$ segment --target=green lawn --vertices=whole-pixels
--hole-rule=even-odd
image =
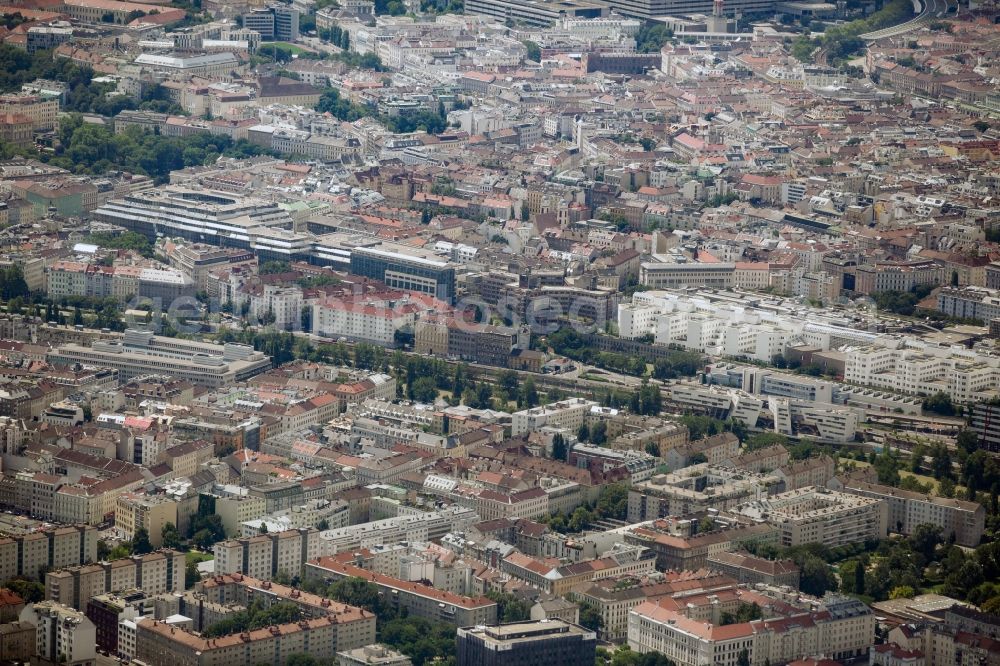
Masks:
[[[205,561],[213,560],[214,556],[210,553],[206,553],[198,551],[189,551],[185,554],[186,558],[186,564],[194,563],[195,564]]]
[[[279,41],[277,42],[266,42],[261,44],[261,51],[266,52],[266,46],[276,46],[290,51],[297,56],[311,51],[307,50],[296,44]]]

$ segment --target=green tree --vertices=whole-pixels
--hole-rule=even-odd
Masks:
[[[302,609],[294,602],[279,602],[266,607],[262,601],[254,600],[246,610],[238,612],[205,628],[202,633],[205,637],[217,637],[254,630],[274,625],[287,624],[299,620],[302,616]]]
[[[17,593],[26,603],[35,603],[41,601],[45,598],[45,587],[42,583],[35,581],[31,581],[25,578],[19,577],[7,581],[3,586]]]
[[[161,533],[163,547],[177,549],[181,544],[181,537],[177,529],[173,523],[167,522],[163,527]]]
[[[975,451],[976,451],[979,445],[979,437],[976,432],[970,429],[963,429],[959,431],[956,440],[958,447],[970,454]]]
[[[408,656],[415,666],[424,666],[432,662],[445,664],[454,663],[456,645],[454,625],[432,622],[420,617],[409,616],[391,619],[382,624],[380,634],[380,642],[384,643]]]
[[[913,587],[905,585],[903,586],[899,586],[890,591],[889,598],[892,599],[910,599],[914,597],[916,593]]]
[[[946,416],[953,416],[956,411],[949,394],[941,391],[938,391],[925,399],[923,403],[923,409],[936,414]]]
[[[662,47],[673,37],[673,33],[661,23],[645,22],[636,35],[637,50],[641,53],[652,53],[659,52]]]
[[[23,275],[23,270],[21,266],[16,263],[6,267],[0,268],[0,300],[9,301],[13,299],[27,297],[29,294],[29,289]]]
[[[274,260],[261,263],[257,272],[261,275],[278,274],[287,273],[291,271],[290,263],[286,261],[272,261]]]
[[[311,655],[302,653],[290,654],[285,662],[286,666],[320,666],[320,662],[317,661],[316,658]]]
[[[526,408],[533,408],[539,404],[539,398],[535,383],[533,378],[529,377],[523,382],[521,396],[521,401]]]
[[[148,532],[145,527],[140,527],[135,530],[132,540],[132,550],[134,554],[146,554],[152,552],[153,548],[149,538]]]
[[[793,558],[800,568],[800,590],[813,596],[822,597],[827,591],[837,589],[836,579],[827,563],[821,558],[810,553],[806,552],[801,554],[796,554]]]
[[[603,617],[599,609],[592,604],[582,601],[579,605],[579,619],[580,625],[592,631],[599,632],[603,629]]]
[[[192,539],[194,545],[203,550],[210,550],[216,541],[212,533],[209,529],[201,529],[194,533]]]
[[[931,449],[931,472],[934,478],[939,481],[944,478],[948,478],[953,480],[954,474],[950,453],[946,445],[940,442],[936,442]]]
[[[942,526],[931,523],[923,523],[916,526],[909,540],[914,551],[920,553],[926,563],[934,560],[934,555],[937,547],[943,543],[942,532]]]
[[[498,608],[497,610],[498,620],[503,623],[521,622],[530,619],[531,606],[528,602],[509,593],[492,591],[486,594],[486,597],[497,603]]]
[[[586,530],[591,526],[593,519],[593,514],[586,508],[581,506],[576,508],[570,517],[566,524],[568,532],[580,532]]]
[[[416,379],[413,384],[412,392],[414,400],[425,403],[433,403],[436,399],[438,395],[438,390],[435,381],[432,377],[423,376]]]
[[[335,89],[329,89],[323,92],[315,108],[320,113],[329,113],[340,121],[353,122],[361,118],[368,117],[374,115],[367,107],[356,104],[340,96],[340,93]]]
[[[623,482],[617,482],[607,485],[602,488],[595,506],[595,510],[598,518],[602,519],[625,520],[627,516],[628,506],[628,497],[629,489],[627,484]]]
[[[193,560],[186,563],[185,572],[185,588],[189,589],[200,580],[200,575],[197,568],[197,563]]]
[[[798,60],[803,63],[811,63],[813,60],[813,54],[817,47],[815,42],[806,35],[800,35],[792,45],[791,54]]]
[[[525,40],[521,43],[527,48],[527,59],[536,62],[541,62],[541,47],[536,43],[529,40]]]
[[[781,445],[783,446],[788,444],[788,438],[782,434],[765,432],[755,434],[747,438],[744,445],[748,452],[769,447],[775,445]]]
[[[974,559],[968,557],[957,570],[950,573],[945,580],[943,592],[945,595],[961,599],[971,590],[983,582],[983,571],[981,565]]]
[[[375,614],[380,620],[388,618],[391,614],[389,607],[384,605],[377,586],[369,581],[358,577],[347,577],[334,583],[327,589],[327,596],[332,599],[368,610]]]
[[[505,370],[500,372],[497,378],[497,386],[503,399],[508,401],[516,399],[519,386],[519,376],[514,370]]]
[[[596,445],[604,445],[607,441],[607,423],[603,420],[598,420],[591,429],[590,436],[590,441]]]
[[[565,439],[562,434],[557,433],[553,436],[552,447],[552,458],[561,461],[566,461],[567,449]]]

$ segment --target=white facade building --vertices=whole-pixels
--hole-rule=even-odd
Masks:
[[[386,346],[395,346],[395,332],[415,324],[417,308],[415,304],[359,303],[348,303],[338,300],[328,300],[314,304],[312,323],[314,332],[321,336],[333,338],[344,338]]]
[[[34,623],[36,630],[35,656],[52,663],[60,663],[91,666],[96,663],[96,627],[84,613],[54,601],[44,601],[26,606],[20,615],[20,621]]]
[[[571,398],[562,401],[543,406],[517,412],[512,415],[512,437],[519,437],[543,427],[567,429],[575,433],[583,423],[586,416],[599,403],[581,398]]]
[[[1000,357],[988,356],[964,348],[938,347],[908,339],[891,346],[869,346],[850,348],[846,355],[844,380],[850,383],[913,395],[922,394],[929,395],[939,391],[949,394],[952,400],[963,403],[990,399],[1000,393]]]

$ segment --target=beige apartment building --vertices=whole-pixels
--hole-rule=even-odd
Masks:
[[[884,538],[887,533],[889,517],[889,507],[885,501],[816,487],[807,487],[741,505],[736,511],[756,521],[769,523],[779,530],[779,543],[786,547],[812,543],[821,543],[832,548],[849,544]]]
[[[149,595],[184,592],[185,583],[185,557],[183,553],[169,549],[162,549],[151,553],[83,566],[72,567],[49,572],[45,575],[46,597],[75,608],[85,608],[87,600],[98,594],[117,593],[133,589],[141,589]]]
[[[177,502],[164,496],[152,496],[135,493],[124,493],[118,497],[115,517],[115,529],[124,539],[132,539],[138,529],[143,528],[147,531],[150,542],[155,549],[163,546],[162,532],[165,525],[169,523],[176,527],[178,523],[177,512]]]
[[[334,659],[338,651],[355,649],[375,642],[375,616],[368,611],[336,603],[337,611],[324,616],[216,638],[205,638],[156,620],[146,619],[137,622],[137,659],[149,666],[218,666],[224,664],[252,664],[265,663],[283,666],[291,654],[309,654],[319,659]]]
[[[322,557],[306,564],[306,578],[337,579],[360,577],[376,585],[385,599],[396,608],[405,610],[412,615],[461,627],[495,623],[497,619],[497,604],[486,597],[473,598],[459,595],[419,583],[407,581],[373,572],[354,565],[342,562],[332,557]]]
[[[218,497],[215,501],[215,513],[221,518],[223,526],[227,534],[235,535],[240,533],[243,522],[260,518],[266,514],[266,501],[263,497],[251,496],[241,497]]]
[[[813,611],[801,610],[778,617],[722,626],[698,617],[689,609],[678,608],[678,604],[642,603],[629,613],[628,646],[639,653],[660,652],[679,666],[701,666],[708,663],[723,666],[736,666],[744,649],[752,666],[786,663],[799,659],[804,655],[824,655],[836,660],[854,659],[866,653],[874,641],[876,620],[872,611],[860,601],[852,598],[827,596],[819,608]]]
[[[301,575],[306,561],[331,552],[330,545],[320,537],[320,533],[315,529],[303,529],[264,534],[217,543],[214,547],[215,563],[215,573],[220,574],[240,573],[262,580],[269,580],[279,572],[283,572],[291,576]]]
[[[41,580],[46,570],[53,568],[79,565],[97,560],[97,544],[98,536],[96,528],[80,525],[57,528],[47,531],[0,538],[0,577],[6,580],[19,576],[34,580]]]
[[[36,95],[12,93],[10,94],[0,95],[0,114],[14,114],[23,116],[31,122],[33,131],[48,131],[58,129],[58,116],[59,104],[57,98],[48,98]]]
[[[889,530],[906,535],[912,534],[919,524],[929,523],[941,526],[943,535],[947,538],[953,533],[957,544],[968,547],[978,546],[985,530],[985,508],[977,502],[945,498],[886,486],[855,481],[849,481],[843,484],[843,492],[885,502],[888,507],[887,525]]]

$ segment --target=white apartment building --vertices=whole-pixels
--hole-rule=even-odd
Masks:
[[[767,289],[770,285],[770,265],[765,262],[735,262],[734,278],[735,286],[740,289],[757,290]]]
[[[767,522],[779,530],[780,545],[787,547],[811,543],[821,543],[832,548],[849,544],[884,538],[888,530],[889,510],[888,504],[880,499],[864,497],[811,486],[752,501],[737,508],[737,512],[760,522]]]
[[[536,519],[549,514],[549,498],[545,490],[539,487],[535,487],[512,494],[506,494],[487,489],[482,490],[477,498],[476,509],[482,520],[493,520],[505,518],[509,519],[518,518]]]
[[[393,304],[381,302],[346,302],[334,299],[314,303],[312,322],[313,332],[320,336],[332,338],[343,338],[391,347],[395,345],[395,331],[414,326],[416,318],[417,306],[413,303],[400,302]]]
[[[481,519],[473,509],[459,508],[450,508],[440,511],[385,519],[322,532],[319,537],[325,542],[325,555],[331,555],[348,550],[353,550],[398,544],[403,542],[426,541],[439,538],[450,532],[464,531]]]
[[[287,287],[272,285],[264,285],[259,292],[251,292],[248,297],[250,305],[249,314],[254,318],[260,321],[269,321],[273,316],[273,325],[278,328],[290,330],[297,329],[301,326],[301,320],[303,304],[302,291],[298,286]]]
[[[671,516],[679,516],[710,509],[734,509],[745,503],[766,497],[768,487],[776,478],[770,475],[756,474],[737,469],[700,463],[686,467],[671,473],[654,475],[649,481],[633,484],[629,490],[627,519],[631,524]]]
[[[971,349],[937,347],[908,339],[891,346],[867,346],[852,348],[847,351],[844,378],[846,382],[876,388],[882,388],[911,395],[922,394],[929,395],[939,391],[949,394],[954,401],[963,403],[990,399],[1000,393],[1000,358],[981,354]]]
[[[685,292],[653,290],[634,294],[631,303],[620,303],[617,320],[620,338],[632,339],[652,335],[658,344],[682,344],[688,348],[720,355],[749,356],[768,363],[776,353],[784,352],[784,345],[793,338],[826,351],[848,344],[867,345],[878,342],[886,336],[871,332],[845,315],[817,310],[786,299],[741,292]]]
[[[193,284],[179,271],[172,269],[157,269],[128,266],[111,267],[75,261],[57,261],[47,271],[47,292],[53,298],[81,296],[98,298],[115,297],[124,301],[138,295],[164,299],[168,306],[170,299],[193,292]]]
[[[516,412],[512,415],[512,437],[520,437],[543,427],[566,429],[575,434],[592,408],[600,406],[596,402],[579,398],[570,398],[565,400],[547,405]]]
[[[285,531],[294,529],[315,527],[322,521],[326,521],[330,529],[334,529],[349,526],[349,509],[347,503],[339,500],[313,499],[306,503],[282,510],[254,519],[250,519],[241,523],[239,531],[243,537],[251,537],[260,533],[261,525],[266,526],[268,532]]]
[[[31,622],[36,628],[35,656],[52,663],[63,663],[72,666],[94,666],[96,662],[96,626],[82,612],[53,601],[44,601],[26,606],[18,618],[22,622]]]
[[[137,628],[135,619],[121,619],[118,626],[118,654],[133,661],[137,653],[137,647],[136,643],[137,637]],[[145,617],[136,619],[147,619]]]
[[[604,38],[618,38],[624,36],[633,37],[641,28],[642,22],[637,19],[616,15],[596,18],[583,18],[565,17],[556,23],[556,28],[563,30],[574,36],[590,40]]]
[[[652,334],[657,345],[679,344],[690,350],[734,357],[744,356],[765,362],[782,352],[791,338],[801,334],[804,322],[780,316],[774,313],[742,305],[714,302],[704,298],[674,293],[653,291],[636,294],[632,303],[619,305],[618,316],[619,336],[630,340]]]

